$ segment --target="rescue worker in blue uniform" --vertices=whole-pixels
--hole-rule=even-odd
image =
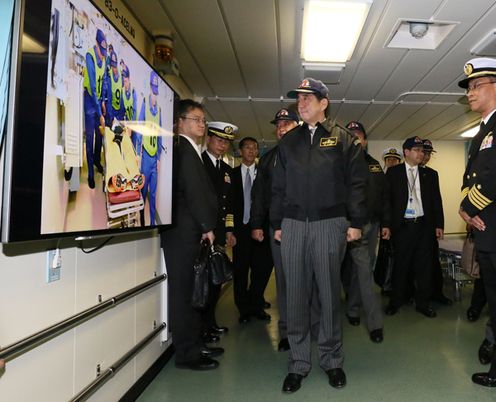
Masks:
[[[108,97],[107,98],[106,109],[107,113],[106,118],[106,123],[111,128],[114,118],[120,121],[124,119],[125,112],[123,99],[123,85],[121,75],[118,68],[118,60],[116,52],[112,50],[109,60],[110,67],[108,71],[107,84],[108,82],[107,93]]]
[[[494,138],[496,127],[496,59],[488,58],[475,58],[467,62],[464,67],[465,78],[459,82],[459,86],[466,89],[468,102],[472,111],[480,113],[482,120],[479,131],[473,139],[470,146],[467,165],[463,178],[462,191],[462,200],[459,213],[466,223],[473,228],[475,247],[486,293],[493,333],[496,333],[496,190],[496,142]],[[496,357],[493,353],[489,373],[482,372],[473,374],[472,381],[477,384],[489,387],[496,387]]]
[[[132,87],[130,79],[130,73],[129,69],[127,65],[123,64],[121,75],[122,75],[123,89],[122,103],[125,111],[124,118],[125,120],[132,121],[136,120],[137,106],[137,98],[135,89]]]
[[[107,46],[106,37],[102,30],[98,29],[96,35],[96,45],[90,48],[86,54],[86,65],[83,71],[84,81],[83,80],[84,94],[85,130],[86,142],[86,155],[88,171],[88,185],[91,189],[95,187],[94,172],[94,165],[100,173],[104,173],[101,164],[102,134],[99,127],[103,130],[105,123],[105,115],[106,113],[104,100],[106,95],[106,66]]]
[[[161,136],[143,136],[138,133],[133,133],[132,137],[137,154],[141,156],[141,171],[145,178],[145,184],[141,191],[145,201],[149,190],[149,201],[150,225],[155,225],[157,176],[158,174],[160,157],[162,149],[162,143]],[[159,78],[156,72],[151,70],[150,77],[150,86],[151,92],[147,98],[143,99],[143,101],[138,120],[152,122],[161,127],[162,125],[160,108],[157,103],[158,87]],[[144,223],[142,218],[142,225]]]

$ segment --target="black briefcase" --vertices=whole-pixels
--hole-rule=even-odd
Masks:
[[[212,245],[209,250],[209,254],[208,258],[212,283],[215,285],[219,285],[232,280],[232,270],[233,272],[232,262],[229,258],[225,251],[224,247],[217,245]]]
[[[193,308],[202,310],[206,308],[208,302],[209,292],[209,282],[210,278],[209,269],[209,254],[210,246],[208,241],[201,241],[199,252],[193,266],[194,274],[194,280],[191,304]]]

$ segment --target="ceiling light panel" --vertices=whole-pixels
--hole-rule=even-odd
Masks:
[[[372,0],[307,0],[305,4],[302,38],[302,57],[305,61],[318,62],[329,62],[342,63],[348,61],[351,57],[367,17]]]

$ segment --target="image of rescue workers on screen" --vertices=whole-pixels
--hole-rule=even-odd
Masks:
[[[42,216],[42,233],[67,232],[113,228],[150,226],[170,223],[171,166],[173,103],[173,92],[162,79],[102,15],[89,3],[80,0],[81,4],[54,1],[52,5],[52,23],[47,84],[47,111],[45,129],[44,173]],[[57,166],[53,166],[53,154],[49,151],[56,143],[62,156],[62,176]],[[61,204],[58,213],[63,212],[63,218],[53,218],[54,212],[48,205],[56,199]],[[61,189],[62,195],[45,190],[55,180],[55,188]],[[56,136],[49,133],[52,125],[59,128]]]

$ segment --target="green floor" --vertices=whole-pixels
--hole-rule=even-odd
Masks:
[[[477,352],[483,336],[487,312],[475,323],[469,323],[464,316],[470,299],[471,288],[463,288],[461,301],[450,307],[437,306],[438,317],[433,319],[426,318],[415,312],[412,306],[403,307],[397,315],[385,318],[385,339],[383,344],[372,344],[364,326],[352,327],[344,320],[345,370],[348,382],[345,388],[337,390],[329,386],[326,375],[318,366],[315,352],[313,370],[303,382],[300,391],[290,395],[282,394],[281,388],[286,372],[287,353],[277,351],[277,310],[275,306],[275,286],[273,277],[266,292],[266,298],[274,307],[268,310],[273,320],[268,324],[256,320],[242,326],[237,321],[238,316],[234,306],[231,287],[221,298],[218,309],[218,322],[229,327],[231,331],[221,339],[220,345],[227,350],[220,359],[220,369],[206,372],[197,372],[175,369],[172,359],[144,392],[137,401],[203,402],[284,401],[344,401],[348,402],[381,401],[435,402],[452,401],[496,401],[496,389],[489,389],[471,383],[471,373],[488,370],[478,363]],[[448,289],[445,293],[452,297]]]

